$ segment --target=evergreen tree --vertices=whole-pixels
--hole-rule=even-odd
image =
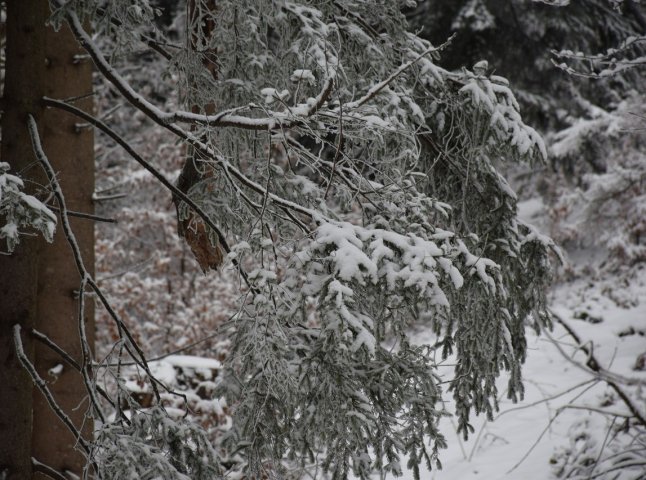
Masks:
[[[543,129],[553,129],[568,126],[568,117],[580,117],[588,114],[587,102],[599,107],[607,108],[629,95],[630,89],[639,83],[639,76],[633,72],[600,82],[579,79],[573,80],[570,75],[554,66],[554,61],[561,62],[553,53],[565,50],[593,55],[617,48],[629,37],[641,36],[646,28],[642,7],[632,1],[597,0],[555,1],[531,0],[423,0],[407,11],[407,16],[423,37],[437,43],[455,32],[456,36],[440,63],[451,70],[486,59],[489,63],[491,70],[510,79],[513,84],[524,115]],[[643,54],[643,44],[633,44],[631,55]]]
[[[87,387],[95,417],[102,419],[89,457],[101,478],[128,478],[145,474],[167,478],[215,478],[226,469],[242,469],[255,478],[318,463],[335,478],[366,477],[375,471],[400,473],[402,456],[417,473],[420,463],[436,464],[445,440],[438,428],[446,393],[436,371],[441,359],[455,353],[456,368],[447,385],[455,400],[460,432],[468,436],[470,414],[484,412],[492,419],[499,393],[495,382],[503,371],[509,371],[508,397],[522,397],[521,367],[526,355],[525,327],[548,325],[544,302],[550,241],[516,218],[516,196],[494,165],[500,162],[542,162],[547,155],[541,137],[521,120],[518,104],[505,78],[491,74],[483,62],[453,73],[435,63],[447,45],[434,45],[411,33],[400,9],[412,2],[251,0],[196,0],[191,2],[183,45],[154,28],[157,11],[147,0],[101,2],[76,0],[54,3],[53,25],[68,25],[102,77],[134,109],[188,147],[190,165],[176,187],[153,160],[147,160],[131,145],[136,132],[118,132],[64,99],[45,99],[48,107],[73,113],[118,143],[173,196],[182,234],[195,233],[201,250],[191,247],[201,265],[201,251],[216,251],[239,278],[240,293],[237,313],[221,330],[232,346],[216,390],[230,406],[234,423],[212,448],[200,428],[172,418],[161,406],[166,386],[155,378],[129,328],[87,271],[82,272],[83,282],[95,294],[116,325],[119,337],[111,356],[96,368],[103,378],[117,377],[112,396],[89,381]],[[123,403],[131,403],[120,377],[121,360],[137,362],[158,399],[156,408],[122,414]],[[165,73],[141,86],[129,83],[124,72],[129,56],[141,49],[152,49]],[[437,336],[435,345],[415,345],[408,329],[416,322],[429,322]],[[160,104],[151,89],[160,78],[178,87],[178,95]],[[83,26],[89,22],[106,41],[100,46]],[[59,198],[58,181],[49,177]]]
[[[487,58],[490,69],[511,79],[524,116],[542,128],[547,140],[551,169],[512,169],[527,196],[543,196],[550,215],[543,225],[561,245],[573,250],[594,244],[604,252],[595,263],[614,270],[634,264],[644,258],[643,231],[640,208],[643,201],[643,161],[639,155],[641,141],[633,132],[640,127],[645,57],[643,36],[646,26],[643,7],[640,2],[617,0],[542,1],[526,0],[469,0],[454,2],[427,0],[407,11],[407,16],[424,37],[434,41],[455,32],[456,36],[443,57],[443,65],[452,69]],[[608,215],[619,203],[621,214]]]

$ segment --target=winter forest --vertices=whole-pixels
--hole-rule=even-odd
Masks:
[[[492,480],[646,480],[646,152],[646,2],[639,0],[4,0],[0,6],[0,480],[48,479],[181,480]]]

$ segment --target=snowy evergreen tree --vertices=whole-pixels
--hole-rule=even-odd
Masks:
[[[554,61],[561,62],[553,53],[563,51],[578,52],[591,56],[613,49],[620,54],[622,44],[628,39],[640,38],[646,28],[646,23],[641,2],[617,0],[461,0],[457,1],[435,0],[424,0],[406,12],[407,16],[423,37],[436,42],[454,33],[456,37],[440,64],[453,70],[483,59],[489,60],[491,70],[510,79],[525,116],[543,129],[563,128],[569,125],[568,116],[578,117],[587,115],[586,103],[590,102],[602,108],[607,108],[630,95],[630,90],[642,84],[638,74],[626,71],[612,79],[596,82],[581,78],[574,80],[566,73],[554,67]],[[631,41],[631,48],[623,50],[629,60],[644,55],[644,43]]]
[[[116,133],[108,123],[80,111],[64,99],[45,99],[48,107],[74,113],[122,147],[166,189],[176,204],[180,228],[202,268],[230,268],[240,285],[237,312],[220,330],[232,345],[215,391],[229,406],[233,422],[212,447],[200,429],[180,420],[159,406],[149,410],[133,405],[121,375],[122,361],[138,363],[158,403],[170,388],[154,376],[129,328],[88,272],[81,271],[81,299],[86,289],[93,290],[116,325],[118,337],[110,356],[93,370],[95,377],[115,379],[114,396],[89,381],[87,386],[98,428],[87,463],[104,478],[131,478],[145,474],[172,478],[213,479],[228,469],[245,471],[252,478],[286,474],[290,468],[323,469],[334,478],[367,477],[374,471],[400,473],[404,459],[415,472],[422,461],[434,466],[445,440],[437,425],[440,416],[456,413],[461,434],[473,431],[468,419],[474,411],[492,417],[498,406],[497,377],[508,371],[507,397],[522,398],[521,366],[526,356],[525,327],[549,325],[543,294],[549,278],[548,252],[552,242],[516,218],[516,196],[495,165],[545,161],[546,149],[540,136],[522,121],[516,100],[505,78],[491,74],[485,61],[454,73],[435,63],[447,45],[434,45],[409,32],[402,10],[415,2],[251,0],[194,0],[186,7],[186,33],[170,39],[153,26],[160,13],[148,0],[110,1],[72,0],[54,3],[53,25],[68,24],[95,64],[101,78],[135,110],[187,147],[187,160],[177,185],[151,160],[147,160],[133,147],[137,132]],[[150,49],[164,74],[133,84],[128,82],[129,59],[142,49]],[[431,324],[437,337],[434,345],[416,345],[408,328],[420,322]],[[437,366],[451,353],[457,361],[453,377],[445,381],[437,376]],[[455,402],[455,413],[445,407],[448,390]],[[62,194],[50,175],[63,214]],[[124,403],[138,412],[124,415]],[[91,23],[96,35],[92,37],[84,27]],[[36,152],[45,166],[47,152]]]
[[[608,252],[596,261],[612,268],[630,265],[643,256],[642,224],[641,217],[643,165],[636,143],[642,142],[633,132],[639,127],[644,79],[644,33],[646,26],[642,2],[616,0],[545,1],[533,0],[469,0],[453,2],[438,0],[426,0],[407,11],[407,16],[421,31],[421,35],[433,41],[455,33],[455,38],[440,63],[449,68],[458,68],[462,64],[488,59],[490,69],[511,79],[516,88],[515,92],[525,116],[541,127],[547,140],[551,168],[512,168],[507,170],[527,196],[540,193],[551,208],[550,221],[545,222],[553,237],[567,247],[596,244]],[[621,204],[621,214],[607,215]],[[522,45],[522,48],[507,48],[506,45]],[[605,233],[598,234],[601,224]]]

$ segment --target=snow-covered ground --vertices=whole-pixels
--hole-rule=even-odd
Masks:
[[[528,356],[523,372],[526,393],[523,402],[515,404],[506,399],[505,378],[499,379],[500,411],[493,422],[488,422],[483,416],[471,419],[476,432],[466,441],[457,435],[451,418],[444,419],[442,429],[450,446],[440,454],[443,470],[423,470],[421,480],[491,480],[577,478],[575,465],[586,462],[585,458],[599,459],[626,448],[616,431],[626,420],[613,414],[625,415],[629,413],[627,407],[605,382],[599,381],[585,364],[588,358],[561,324],[555,323],[553,330],[538,336],[528,329]],[[588,275],[569,282],[554,285],[550,297],[551,310],[579,336],[581,343],[590,348],[602,368],[627,378],[635,385],[624,387],[642,415],[646,415],[646,368],[639,369],[636,364],[640,355],[646,356],[646,265],[628,275],[604,276],[597,280]],[[631,453],[640,464],[629,469],[608,471],[619,457],[600,462],[582,478],[646,480],[646,447],[643,434],[637,451]],[[521,216],[532,221],[541,207],[540,202],[520,204]],[[415,341],[422,343],[433,342],[431,332],[419,331]],[[408,470],[401,479],[412,480],[414,475]]]
[[[442,470],[423,471],[421,479],[445,480],[552,479],[563,458],[556,454],[570,448],[572,452],[584,448],[579,439],[573,443],[575,429],[591,433],[588,440],[599,447],[603,444],[612,416],[580,408],[587,406],[607,412],[628,413],[625,406],[604,382],[594,382],[594,376],[583,365],[588,357],[579,350],[575,355],[574,340],[558,323],[550,334],[554,341],[543,335],[529,333],[529,353],[524,369],[526,393],[523,402],[515,404],[505,399],[504,378],[500,383],[500,412],[492,423],[482,417],[474,418],[475,433],[466,442],[457,436],[451,419],[445,419],[442,430],[446,435],[450,447],[441,453]],[[576,331],[584,343],[592,342],[594,355],[604,367],[616,373],[646,382],[646,372],[633,370],[637,357],[646,351],[646,337],[639,333],[625,335],[632,330],[646,331],[646,269],[632,286],[633,307],[623,308],[596,289],[596,285],[581,281],[556,286],[552,296],[552,309]],[[646,467],[625,472],[621,478],[646,478]],[[413,472],[404,472],[404,480],[413,480]],[[553,342],[557,342],[570,359],[565,358]],[[425,332],[421,332],[416,340],[423,344]],[[637,403],[642,412],[646,412],[646,403]],[[616,478],[612,475],[599,478]]]
[[[476,434],[465,443],[453,434],[449,434],[449,448],[443,455],[444,470],[432,473],[426,478],[439,479],[545,479],[551,477],[553,467],[550,462],[560,448],[571,448],[571,429],[582,428],[582,422],[590,422],[598,435],[596,441],[602,443],[610,416],[575,407],[590,406],[612,412],[628,413],[625,407],[616,397],[612,405],[603,407],[610,390],[604,382],[590,382],[595,379],[589,372],[565,358],[552,341],[545,337],[530,334],[530,350],[524,370],[526,389],[525,401],[515,405],[501,400],[501,411],[493,423],[480,419],[476,422]],[[646,380],[646,373],[632,371],[637,356],[646,350],[646,339],[638,334],[620,337],[616,334],[631,328],[646,328],[646,289],[642,287],[640,304],[626,310],[610,303],[606,297],[594,295],[582,302],[579,294],[587,289],[576,283],[560,287],[554,296],[553,309],[575,329],[585,343],[592,341],[594,345],[594,354],[601,364],[616,372]],[[550,336],[562,346],[564,353],[572,354],[574,342],[561,325],[556,325]],[[575,319],[583,305],[592,315],[602,319],[601,323],[595,324]],[[585,362],[587,356],[580,351],[571,359],[577,362]],[[448,424],[444,431],[453,432]],[[641,404],[642,411],[646,405]]]

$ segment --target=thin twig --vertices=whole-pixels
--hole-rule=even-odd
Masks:
[[[622,463],[618,465],[609,468],[590,477],[591,480],[604,476],[613,471],[626,469],[634,467],[639,467],[646,468],[646,461],[637,461],[630,463]]]
[[[106,195],[104,196],[98,195],[96,191],[95,193],[92,197],[93,202],[97,203],[102,202],[115,200],[124,198],[128,197],[128,194],[124,193],[119,193],[111,195]]]
[[[150,362],[155,362],[166,358],[175,355],[188,351],[195,347],[212,339],[222,335],[222,332],[218,329],[217,331],[185,346],[149,359],[147,360]],[[102,368],[116,366],[116,364],[108,363],[97,364],[95,364],[95,368]],[[134,366],[138,363],[132,362],[121,362],[120,366]],[[234,317],[238,315],[238,311],[224,321],[223,325],[231,321]]]
[[[64,411],[58,404],[54,398],[45,381],[41,378],[33,364],[29,360],[24,351],[21,336],[21,326],[17,324],[13,326],[14,334],[14,345],[19,362],[28,373],[36,386],[43,395],[50,407],[56,415],[67,427],[74,436],[76,440],[87,454],[91,453],[88,442],[82,436],[80,432],[75,426],[71,420]]]
[[[80,212],[72,211],[68,210],[67,213],[70,216],[80,218],[87,219],[99,222],[110,223],[119,223],[116,219]],[[49,209],[60,212],[60,208],[50,205],[46,205]]]
[[[81,373],[81,366],[63,349],[49,338],[49,337],[35,329],[31,329],[30,334],[37,340],[58,354],[72,367],[78,372]],[[94,385],[97,391],[113,408],[116,408],[116,404],[110,397],[104,389],[98,385]],[[121,417],[126,423],[130,423],[129,419],[125,415]]]
[[[153,376],[143,351],[140,347],[123,321],[115,311],[101,290],[92,278],[88,278],[88,283],[95,292],[104,307],[110,316],[117,324],[121,333],[125,334],[126,338],[128,339],[128,343],[124,344],[124,347],[135,361],[137,361],[139,365],[143,367],[151,381],[151,385],[157,401],[161,403],[161,397],[157,385],[162,385],[165,389],[165,385]],[[129,345],[135,349],[137,356],[132,352]]]
[[[329,180],[325,192],[323,199],[326,200],[335,174],[337,164],[342,154],[345,142],[343,131],[343,109],[342,103],[339,108],[339,138],[338,143],[333,161],[332,167]]]
[[[567,408],[573,408],[575,407],[571,404],[557,408],[556,412],[550,419],[547,425],[540,435],[537,439],[520,460],[509,470],[505,473],[509,473],[516,469],[531,453],[538,444],[544,435],[550,428],[552,424],[560,414],[563,411]],[[597,383],[595,382],[590,385],[576,395],[574,397],[570,402],[574,402],[592,388]]]
[[[81,281],[79,289],[79,299],[78,318],[77,318],[79,337],[81,345],[82,355],[82,365],[80,370],[89,396],[96,413],[100,419],[101,423],[105,424],[105,417],[95,393],[96,388],[93,388],[92,369],[92,360],[88,342],[86,341],[87,337],[85,326],[85,290],[87,283],[88,275],[84,275]]]
[[[519,406],[508,409],[502,412],[496,416],[495,420],[498,420],[501,416],[511,412],[533,407],[540,404],[553,400],[559,397],[567,394],[577,389],[590,383],[597,382],[601,380],[595,379],[591,379],[575,385],[563,391],[553,395],[534,402],[529,404]]]
[[[606,432],[602,445],[596,458],[593,467],[590,472],[588,479],[589,480],[591,479],[594,472],[598,465],[602,455],[608,443],[609,438],[617,419],[617,417],[614,417]]]
[[[32,465],[33,471],[45,475],[54,480],[70,480],[65,475],[51,467],[43,463],[32,457],[31,461]]]

